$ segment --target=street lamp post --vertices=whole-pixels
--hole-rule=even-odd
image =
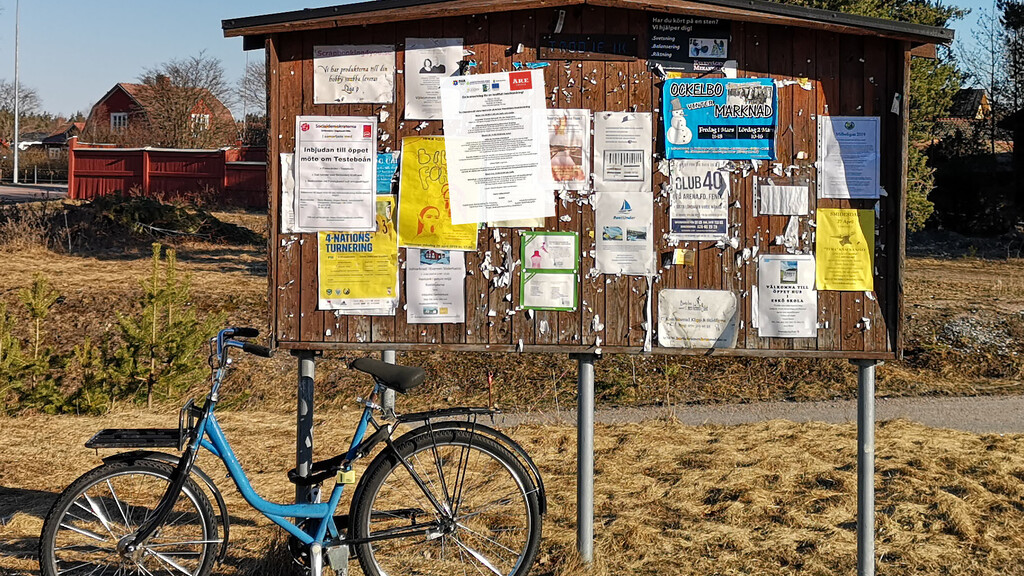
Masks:
[[[16,1],[16,28],[14,82],[14,136],[13,183],[18,184],[19,156],[20,105],[19,64],[19,59],[18,55],[19,49],[20,15],[20,0]]]

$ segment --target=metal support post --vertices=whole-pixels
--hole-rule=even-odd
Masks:
[[[575,354],[570,356],[578,361],[577,452],[577,548],[582,562],[589,563],[593,562],[594,480],[594,366],[595,356],[590,354]]]
[[[858,461],[857,465],[858,481],[858,509],[857,524],[858,576],[874,576],[875,570],[874,545],[874,510],[875,504],[874,481],[874,451],[875,447],[874,434],[875,416],[874,412],[875,380],[875,369],[878,362],[871,360],[856,360],[852,362],[858,367]]]
[[[299,476],[304,477],[310,475],[313,456],[313,426],[315,355],[314,351],[297,351],[292,353],[298,358],[298,395],[296,457],[296,468]],[[296,485],[296,503],[312,503],[316,498],[314,487],[300,486]]]
[[[386,413],[393,413],[394,411],[396,396],[396,392],[388,387],[383,394],[381,405]],[[396,351],[392,350],[386,350],[382,352],[382,361],[389,364],[396,364]]]

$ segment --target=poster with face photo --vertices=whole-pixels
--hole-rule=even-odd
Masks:
[[[751,78],[725,79],[670,79],[665,81],[662,94],[666,154],[667,158],[712,159],[775,159],[776,93],[772,79],[755,79]]]
[[[442,109],[440,91],[442,82],[459,74],[459,63],[463,57],[463,38],[407,38],[406,43],[404,76],[406,100],[405,118],[412,120],[442,120]]]

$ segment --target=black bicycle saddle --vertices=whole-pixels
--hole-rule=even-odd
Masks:
[[[373,358],[360,358],[355,360],[350,364],[350,368],[358,370],[371,375],[378,381],[388,387],[404,394],[425,382],[426,373],[422,368],[402,366],[391,364]]]

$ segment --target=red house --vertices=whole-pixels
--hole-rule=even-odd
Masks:
[[[130,146],[155,146],[173,148],[217,148],[235,143],[237,139],[237,127],[230,111],[216,96],[206,89],[173,86],[167,77],[159,77],[156,84],[119,83],[106,93],[92,108],[84,132],[85,138],[97,142],[107,142]]]

